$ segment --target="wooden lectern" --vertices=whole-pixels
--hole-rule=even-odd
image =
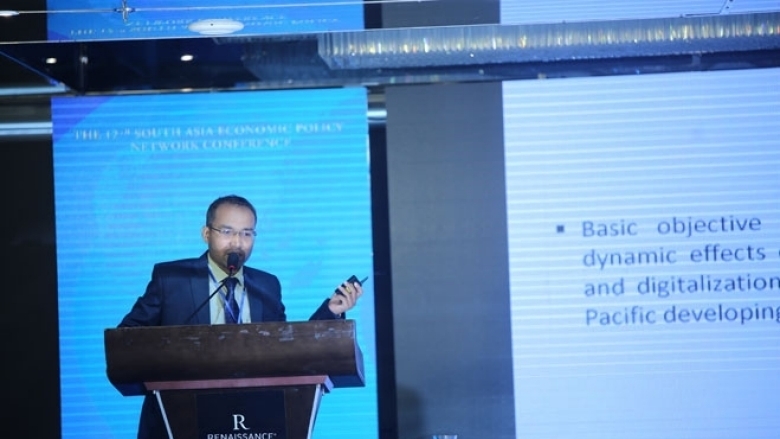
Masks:
[[[106,329],[104,336],[108,379],[123,396],[143,395],[153,391],[162,412],[172,439],[210,438],[308,439],[312,431],[321,396],[334,387],[360,387],[365,385],[362,354],[356,340],[355,322],[351,320],[322,320],[303,322],[273,322],[232,325],[208,325],[145,327]]]

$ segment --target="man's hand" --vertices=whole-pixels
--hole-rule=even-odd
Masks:
[[[363,293],[362,287],[359,282],[350,283],[345,281],[331,297],[328,306],[331,312],[338,316],[354,307]]]

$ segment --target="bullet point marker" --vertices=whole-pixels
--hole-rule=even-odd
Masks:
[[[556,228],[557,233],[564,233],[565,231],[565,229],[564,225],[557,225]]]

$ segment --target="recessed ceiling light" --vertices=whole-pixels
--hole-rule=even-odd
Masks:
[[[185,54],[180,57],[181,61],[186,62],[192,61],[194,58],[194,56],[190,54]]]
[[[58,60],[56,59],[58,58],[50,57],[48,58],[46,58],[45,63],[48,64],[56,64]]]
[[[221,35],[234,33],[244,29],[244,24],[239,21],[227,19],[205,19],[207,20],[202,20],[191,23],[188,27],[189,30],[203,35]]]
[[[10,10],[0,10],[0,17],[10,17],[19,15],[19,13],[18,11]]]

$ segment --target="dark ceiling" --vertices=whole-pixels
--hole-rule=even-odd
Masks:
[[[35,73],[31,68],[24,66],[17,61],[7,56],[0,56],[0,85],[2,88],[31,87],[46,87],[51,85],[50,80],[42,75]],[[2,54],[2,50],[0,47],[0,54]]]

